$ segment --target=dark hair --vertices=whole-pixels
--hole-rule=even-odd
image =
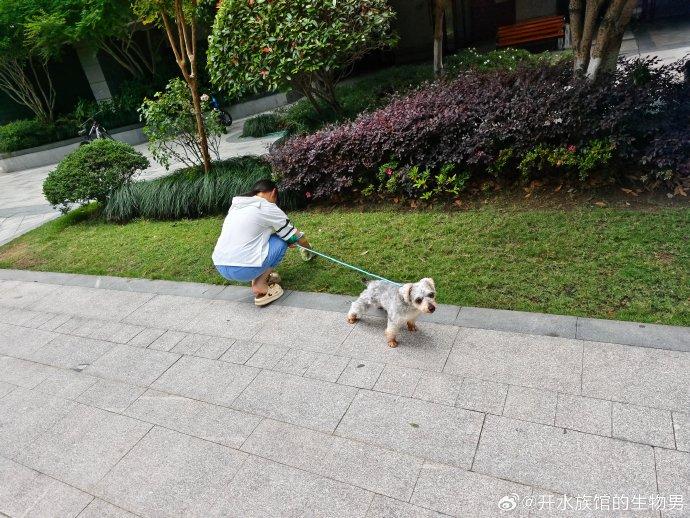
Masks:
[[[241,196],[251,197],[263,192],[270,192],[277,188],[277,184],[270,179],[263,179],[256,182],[253,186],[250,191]]]

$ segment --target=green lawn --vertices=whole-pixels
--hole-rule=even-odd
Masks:
[[[445,303],[681,325],[690,325],[690,210],[686,208],[658,208],[645,210],[585,208],[572,210],[516,208],[488,206],[468,211],[399,211],[392,208],[363,211],[350,210],[294,212],[291,216],[296,225],[307,232],[314,248],[396,280],[407,281],[429,276],[435,277],[440,300]],[[50,223],[0,248],[0,267],[219,283],[223,283],[211,264],[210,255],[221,226],[222,217],[172,222],[136,221],[126,225],[110,225],[89,216],[88,210],[80,210]],[[353,294],[362,288],[357,274],[319,259],[304,264],[295,251],[290,251],[280,271],[287,289]]]

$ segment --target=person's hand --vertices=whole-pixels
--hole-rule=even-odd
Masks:
[[[311,246],[308,241],[304,238],[302,238],[295,243],[288,245],[291,248],[296,248],[297,243],[298,244],[306,248],[311,248]]]

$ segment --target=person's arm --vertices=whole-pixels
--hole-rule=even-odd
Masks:
[[[306,238],[304,233],[298,231],[291,239],[288,243],[289,247],[294,247],[297,243],[303,247],[307,248],[311,248],[310,244]]]
[[[298,242],[301,246],[310,247],[309,243],[301,232],[296,229],[287,216],[280,208],[273,204],[267,206],[263,212],[266,223],[274,229],[277,236],[283,240],[291,246]]]

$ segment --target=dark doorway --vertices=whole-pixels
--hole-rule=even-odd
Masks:
[[[515,0],[471,0],[470,4],[471,28],[471,39],[474,41],[482,41],[495,40],[498,27],[505,25],[511,25],[515,23],[515,15],[516,11],[515,4]]]

